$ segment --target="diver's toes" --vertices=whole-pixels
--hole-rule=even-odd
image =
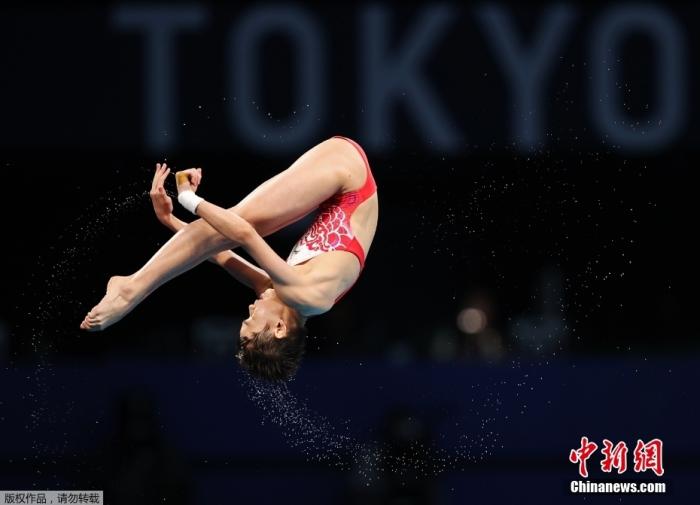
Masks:
[[[98,322],[96,318],[92,315],[89,313],[85,317],[80,326],[81,330],[82,329],[90,330],[93,329]]]
[[[101,324],[96,322],[94,323],[90,323],[88,326],[87,331],[92,332],[96,332],[101,330],[102,328]]]

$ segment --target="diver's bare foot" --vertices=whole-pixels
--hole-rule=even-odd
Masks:
[[[109,279],[107,286],[106,294],[98,304],[89,311],[80,326],[81,329],[89,331],[100,331],[115,323],[125,316],[135,305],[133,297],[130,294],[127,284],[131,277],[129,276],[114,276]]]

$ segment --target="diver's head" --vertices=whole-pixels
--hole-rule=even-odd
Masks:
[[[249,307],[249,316],[241,325],[239,350],[237,357],[241,365],[253,375],[272,381],[278,381],[290,378],[296,373],[304,353],[307,331],[304,325],[305,319],[293,308],[284,303],[271,287],[265,291]]]

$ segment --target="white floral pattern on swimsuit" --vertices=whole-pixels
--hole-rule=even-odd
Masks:
[[[296,244],[286,261],[293,265],[303,262],[324,252],[332,251],[347,245],[354,237],[350,228],[346,213],[339,205],[329,205],[322,210],[309,228]]]

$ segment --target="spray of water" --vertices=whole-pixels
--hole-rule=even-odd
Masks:
[[[479,462],[491,456],[500,446],[500,435],[490,428],[494,418],[484,412],[494,408],[498,402],[491,394],[482,405],[482,424],[478,433],[461,435],[458,443],[448,450],[434,444],[428,445],[414,440],[398,451],[386,443],[363,441],[349,434],[348,422],[334,423],[310,409],[306,402],[299,399],[290,388],[291,382],[271,383],[254,377],[243,371],[239,371],[240,383],[252,402],[260,410],[262,423],[270,423],[279,427],[288,443],[299,451],[311,462],[322,463],[334,468],[347,471],[354,469],[367,486],[383,475],[392,474],[403,479],[436,477],[444,472],[464,468],[467,464]]]
[[[35,259],[33,270],[22,292],[18,295],[15,309],[20,315],[12,332],[17,341],[25,342],[28,336],[34,362],[30,373],[25,376],[26,383],[22,399],[30,408],[26,428],[33,433],[31,450],[32,465],[35,469],[35,478],[46,477],[50,471],[55,471],[55,461],[48,456],[60,454],[67,455],[69,439],[58,434],[75,408],[75,402],[69,402],[58,412],[51,411],[49,400],[52,389],[58,387],[52,357],[65,339],[75,335],[85,293],[73,292],[83,275],[83,265],[90,263],[94,254],[98,252],[99,239],[115,222],[131,212],[142,209],[149,192],[141,190],[145,185],[143,181],[133,183],[112,188],[109,193],[98,198],[60,232],[53,243]],[[56,485],[60,484],[58,475],[54,472],[51,476]],[[46,439],[39,438],[39,433],[47,433]]]

